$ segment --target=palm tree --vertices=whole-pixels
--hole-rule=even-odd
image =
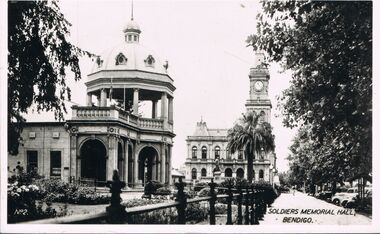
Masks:
[[[274,142],[274,137],[272,134],[272,129],[269,123],[260,121],[260,116],[251,111],[246,114],[243,114],[243,117],[235,124],[233,128],[228,131],[228,146],[232,154],[242,149],[247,158],[247,177],[249,182],[252,182],[253,176],[253,160],[255,156],[261,153],[266,153],[274,150],[275,147]]]

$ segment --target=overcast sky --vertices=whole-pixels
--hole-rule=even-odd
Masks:
[[[174,80],[174,84],[177,88],[174,94],[174,130],[176,135],[173,150],[173,166],[177,168],[185,162],[187,149],[185,140],[187,136],[193,133],[197,121],[203,118],[209,128],[231,128],[234,122],[245,110],[245,103],[249,95],[249,81],[248,74],[254,60],[254,54],[251,48],[246,47],[245,41],[248,35],[255,32],[256,14],[260,9],[259,3],[248,1],[134,1],[134,19],[141,27],[140,43],[152,50],[164,61],[169,60],[169,74]],[[96,54],[100,54],[123,41],[122,27],[130,20],[131,1],[61,1],[60,6],[67,20],[72,23],[71,32],[71,39],[73,43],[84,49]],[[273,107],[271,121],[276,139],[276,152],[278,159],[278,168],[281,172],[287,169],[287,163],[285,159],[288,154],[288,149],[295,131],[282,127],[282,117],[278,115],[276,96],[289,85],[289,74],[280,73],[280,68],[273,64],[270,68],[270,82],[269,93]],[[68,81],[73,91],[72,102],[81,105],[86,105],[86,88],[84,84],[94,62],[84,57],[81,61],[82,80],[78,82]],[[40,121],[40,116],[34,115],[31,120]]]

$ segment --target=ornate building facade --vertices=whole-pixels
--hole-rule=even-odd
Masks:
[[[160,60],[158,56],[139,43],[141,31],[139,26],[132,18],[123,29],[123,42],[104,54],[98,56],[86,83],[87,91],[87,106],[72,106],[72,118],[64,122],[49,122],[27,123],[21,135],[21,142],[18,155],[8,155],[8,169],[11,175],[16,168],[21,167],[28,171],[34,170],[47,178],[60,178],[66,181],[70,179],[88,178],[100,181],[112,180],[113,169],[118,169],[121,179],[127,182],[129,187],[140,187],[148,180],[155,180],[165,183],[170,184],[173,139],[175,135],[173,131],[173,95],[175,88],[173,80],[168,73],[168,63]]]
[[[204,121],[201,121],[196,124],[196,128],[193,134],[187,137],[187,158],[185,163],[186,171],[186,178],[187,182],[210,181],[214,176],[214,172],[217,163],[221,173],[221,178],[223,179],[232,177],[247,178],[247,160],[242,150],[232,154],[228,148],[228,141],[227,137],[228,129],[209,129]],[[250,70],[249,76],[250,84],[249,98],[245,104],[247,112],[253,112],[260,116],[260,122],[264,121],[270,123],[271,110],[272,105],[268,95],[268,89],[270,76],[267,68],[262,65],[264,59],[264,55],[260,53],[256,53],[254,66]],[[270,152],[266,154],[262,153],[254,159],[254,180],[266,181],[272,183],[276,169],[276,157],[274,152]]]

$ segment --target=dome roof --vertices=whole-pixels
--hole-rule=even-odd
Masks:
[[[136,32],[140,33],[141,31],[139,26],[137,22],[132,19],[124,26],[123,31],[124,32],[128,32],[128,31],[132,32]]]
[[[167,75],[167,62],[163,63],[157,55],[152,51],[148,49],[142,45],[138,43],[129,43],[125,42],[116,46],[110,50],[100,55],[95,63],[91,73],[103,70],[136,70],[157,73]]]

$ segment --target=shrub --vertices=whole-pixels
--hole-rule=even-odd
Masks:
[[[164,186],[161,182],[157,181],[155,181],[151,180],[153,181],[148,181],[144,188],[144,194],[147,195],[151,194],[155,194],[157,190],[158,189],[162,187],[164,187]]]
[[[106,204],[110,202],[110,195],[100,195],[95,192],[92,188],[82,185],[70,183],[67,183],[59,179],[43,179],[35,182],[41,187],[42,192],[41,192],[44,196],[43,200],[49,202],[68,202],[68,203],[85,205],[94,204]]]
[[[194,187],[194,191],[199,191],[206,187],[208,187],[208,183],[204,182],[198,182],[200,183],[196,183]]]
[[[7,194],[8,214],[8,222],[12,223],[32,220],[39,219],[48,218],[65,215],[67,211],[63,212],[58,212],[51,207],[51,203],[46,203],[47,207],[43,210],[43,203],[39,201],[37,206],[35,201],[40,198],[39,186],[33,185],[20,185],[16,182],[12,184],[8,184]]]
[[[171,189],[168,187],[160,187],[162,188],[158,188],[155,193],[155,195],[170,195],[171,193]]]
[[[128,220],[128,223],[133,224],[175,224],[177,221],[177,210],[175,206],[171,208],[163,209],[145,213],[134,215]],[[193,203],[187,205],[186,212],[186,221],[193,221],[198,222],[203,220],[207,218],[209,211],[208,207],[203,206],[199,203]],[[132,199],[122,203],[127,207],[143,206],[147,205],[160,203],[167,202],[167,200],[161,199]]]

